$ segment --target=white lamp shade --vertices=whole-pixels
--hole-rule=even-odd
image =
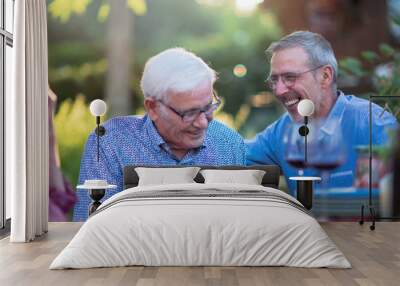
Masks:
[[[93,116],[101,116],[105,114],[107,110],[107,106],[105,102],[104,101],[99,99],[94,99],[90,104],[90,111]]]
[[[304,99],[300,101],[297,107],[298,112],[301,116],[305,117],[306,116],[311,116],[314,112],[314,105],[312,101],[308,99]]]

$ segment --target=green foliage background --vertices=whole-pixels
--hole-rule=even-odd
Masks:
[[[74,100],[70,99],[65,100],[61,105],[54,119],[54,124],[60,152],[60,159],[63,172],[74,186],[77,184],[80,164],[80,159],[83,149],[83,147],[90,132],[94,130],[95,126],[93,117],[90,113],[84,97],[83,95],[78,95]]]

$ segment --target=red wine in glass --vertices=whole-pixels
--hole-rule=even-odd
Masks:
[[[285,147],[285,158],[286,162],[296,169],[298,170],[298,175],[300,176],[304,174],[303,169],[306,169],[304,150],[305,152],[305,141],[304,137],[299,135],[299,129],[302,125],[294,122],[289,125],[285,131],[284,141]]]
[[[329,185],[330,177],[330,171],[334,170],[344,163],[346,155],[345,145],[343,143],[340,121],[336,119],[330,119],[329,124],[335,132],[329,133],[325,133],[323,130],[324,122],[314,122],[310,128],[311,131],[309,137],[309,149],[307,164],[310,167],[319,170],[322,178],[321,188],[335,187],[335,182],[331,181]]]
[[[289,164],[295,168],[299,169],[303,169],[307,167],[307,165],[306,165],[304,160],[297,159],[293,159],[289,158],[291,159],[286,159],[286,160]]]

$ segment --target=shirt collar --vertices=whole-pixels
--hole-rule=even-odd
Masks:
[[[151,146],[158,150],[162,145],[166,144],[165,140],[163,139],[156,128],[154,124],[148,115],[146,113],[145,118],[144,128],[147,133],[148,138],[149,136],[149,141]]]
[[[165,149],[170,152],[170,148],[168,145],[159,133],[156,127],[153,122],[147,114],[145,116],[145,120],[144,127],[146,131],[152,146],[156,149],[162,148]],[[190,151],[194,151],[202,149],[206,147],[210,144],[210,139],[208,135],[208,128],[206,134],[206,135],[201,146]]]
[[[346,104],[347,104],[345,95],[341,91],[337,91],[337,99],[329,114],[324,120],[321,127],[321,130],[325,133],[329,135],[333,135],[338,124],[340,124],[345,110]]]

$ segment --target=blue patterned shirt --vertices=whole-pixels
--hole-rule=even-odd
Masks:
[[[341,166],[329,173],[329,183],[324,186],[328,188],[335,187],[348,187],[352,186],[355,174],[357,155],[355,147],[362,145],[369,145],[369,101],[350,95],[347,96],[340,92],[336,102],[321,128],[323,136],[322,140],[335,134],[335,121],[339,123],[341,128],[346,151],[346,160]],[[287,179],[292,176],[298,176],[298,170],[290,165],[285,160],[285,146],[283,143],[283,139],[285,131],[293,121],[287,112],[284,115],[257,135],[253,140],[246,141],[247,165],[258,164],[276,164],[280,166],[288,185],[290,194],[295,195],[296,182]],[[382,144],[386,142],[388,138],[387,133],[387,128],[394,128],[398,126],[396,119],[389,112],[383,112],[382,108],[376,104],[372,104],[373,126],[372,144]],[[308,168],[304,170],[304,176],[319,176],[321,175],[317,170]]]
[[[105,199],[123,190],[123,168],[127,165],[152,165],[156,166],[165,165],[245,165],[245,146],[242,138],[237,132],[214,120],[210,122],[202,146],[190,151],[180,160],[173,154],[167,144],[160,135],[149,117],[145,115],[144,117],[130,116],[113,118],[104,123],[106,134],[100,138],[100,159],[97,163],[97,141],[95,133],[91,133],[87,141],[81,161],[81,165],[79,182],[83,184],[86,179],[105,179],[108,183],[117,185],[117,189],[110,189],[106,191]],[[78,201],[74,208],[73,221],[85,221],[88,216],[88,207],[91,202],[86,190],[77,189]]]

